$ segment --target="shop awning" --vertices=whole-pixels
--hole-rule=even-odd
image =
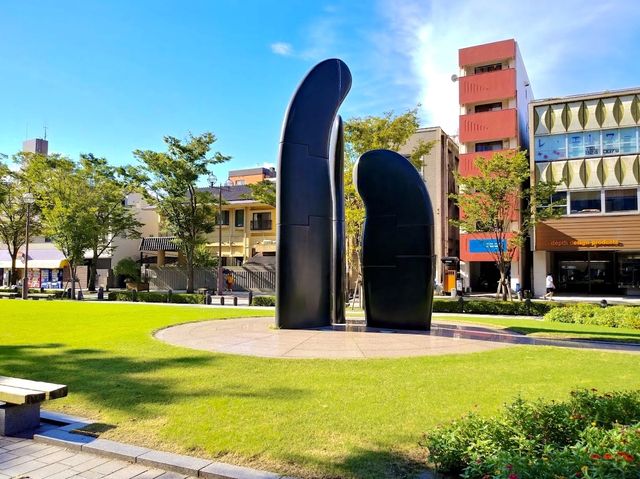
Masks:
[[[29,246],[29,250],[28,269],[56,269],[63,268],[65,260],[64,255],[59,250],[49,243],[42,244],[33,244]],[[2,249],[0,252],[0,268],[11,268],[11,258],[7,249]],[[20,248],[15,266],[20,269],[24,268],[24,248]]]

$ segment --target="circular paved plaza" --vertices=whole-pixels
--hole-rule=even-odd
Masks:
[[[401,357],[471,353],[513,346],[520,335],[479,327],[433,324],[431,332],[383,330],[370,329],[362,332],[340,331],[329,328],[294,330],[276,329],[272,318],[249,318],[207,321],[177,325],[158,331],[154,337],[171,344],[201,350],[262,357],[285,358],[362,359],[368,358]]]

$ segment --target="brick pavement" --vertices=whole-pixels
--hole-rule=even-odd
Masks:
[[[62,479],[73,478],[96,479],[106,478],[113,479],[182,479],[191,477],[129,462],[63,448],[59,446],[37,443],[30,439],[17,438],[0,436],[0,479],[14,479],[18,478],[31,479]]]

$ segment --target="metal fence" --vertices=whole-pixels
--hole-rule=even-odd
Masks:
[[[275,269],[269,266],[257,265],[249,265],[251,266],[227,267],[223,269],[231,271],[234,278],[233,291],[250,291],[266,293],[273,293],[275,289]],[[168,266],[150,266],[147,270],[147,276],[151,289],[160,290],[186,290],[187,284],[187,271],[186,267]],[[217,282],[217,273],[215,268],[194,268],[194,289],[206,288],[215,291]]]

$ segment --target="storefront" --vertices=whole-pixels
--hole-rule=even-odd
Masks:
[[[539,225],[536,229],[536,250],[534,254],[534,276],[535,294],[540,295],[544,292],[544,279],[547,273],[551,273],[558,293],[600,295],[640,295],[640,219],[640,215],[600,216],[593,215],[576,218],[562,218]]]

